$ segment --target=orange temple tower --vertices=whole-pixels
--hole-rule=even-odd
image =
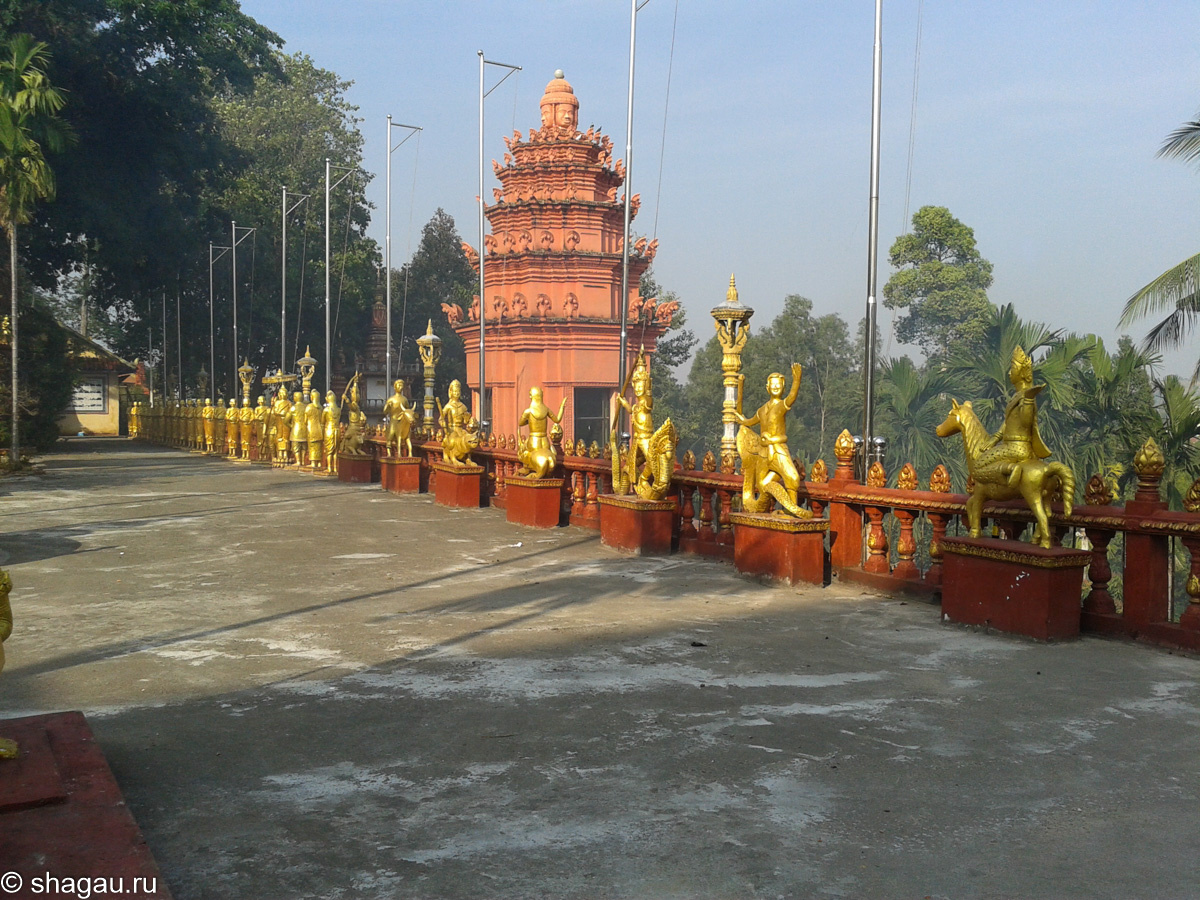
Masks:
[[[485,236],[484,329],[487,393],[482,416],[496,433],[513,433],[532,386],[544,386],[547,404],[554,408],[565,395],[564,442],[607,442],[609,395],[618,388],[622,256],[624,163],[612,160],[612,141],[591,127],[583,134],[577,130],[579,102],[559,70],[541,98],[541,127],[505,138],[504,164],[492,163],[501,187],[493,190],[495,203],[484,208],[492,233]],[[638,238],[630,250],[627,329],[629,365],[642,344],[650,353],[679,306],[641,297],[637,286],[657,251],[657,242]],[[443,305],[451,325],[465,342],[469,385],[478,411],[479,301],[478,295],[466,313],[456,305]],[[478,272],[478,252],[464,243],[467,257]],[[640,197],[631,198],[631,212],[636,215]]]

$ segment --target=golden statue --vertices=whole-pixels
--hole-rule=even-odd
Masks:
[[[210,398],[206,398],[204,402],[204,406],[202,410],[202,417],[204,441],[204,448],[207,453],[212,453],[215,445],[215,409]]]
[[[239,453],[239,447],[241,426],[240,411],[238,407],[238,400],[236,395],[230,399],[226,414],[226,430],[227,438],[226,455],[230,458],[236,458]]]
[[[557,416],[543,401],[543,390],[539,387],[531,387],[529,391],[530,405],[522,414],[518,423],[518,430],[525,425],[530,429],[527,442],[523,436],[518,439],[518,459],[523,469],[522,473],[533,479],[547,478],[558,462],[547,425],[552,421],[554,431],[561,437],[561,423],[567,400],[563,396]]]
[[[340,428],[341,411],[337,401],[336,394],[331,390],[326,393],[326,402],[322,412],[323,434],[323,451],[325,471],[331,474],[336,474],[338,470],[338,456],[341,433]]]
[[[306,462],[307,442],[307,403],[305,394],[300,391],[295,391],[288,419],[292,456],[292,462],[297,466],[304,466]]]
[[[786,416],[797,398],[802,379],[802,366],[794,363],[792,367],[792,388],[784,397],[785,375],[773,372],[767,379],[768,400],[749,419],[743,416],[743,392],[745,376],[739,373],[737,387],[735,420],[740,426],[737,438],[737,450],[741,458],[743,475],[742,507],[744,512],[761,513],[770,511],[773,499],[787,513],[800,518],[811,518],[812,513],[798,506],[797,493],[801,479],[791,456],[787,441]],[[759,433],[753,430],[754,425],[759,425]]]
[[[255,409],[251,404],[250,397],[245,397],[239,413],[240,421],[240,454],[242,460],[250,461],[250,447],[255,441]]]
[[[479,445],[478,422],[461,400],[461,383],[456,379],[451,382],[448,388],[448,400],[444,406],[437,400],[439,425],[445,433],[442,441],[443,461],[458,466],[474,465],[470,455]]]
[[[223,398],[218,398],[214,407],[214,455],[223,455],[226,451],[226,410]]]
[[[365,440],[366,414],[361,411],[358,401],[359,397],[358,385],[361,377],[360,373],[356,372],[348,384],[342,396],[342,405],[346,406],[348,401],[347,426],[341,441],[341,454],[353,456],[361,456],[366,455],[362,448]]]
[[[320,469],[323,455],[323,430],[322,421],[323,411],[320,394],[317,389],[312,389],[310,393],[310,402],[305,411],[307,442],[307,453],[308,465],[315,470]]]
[[[280,385],[272,410],[272,428],[274,436],[274,462],[277,467],[287,465],[288,459],[289,433],[289,423],[292,405],[287,395],[287,383]]]
[[[268,428],[272,410],[265,404],[265,395],[260,395],[256,406],[253,411],[254,422],[253,431],[256,450],[256,458],[260,460],[267,459],[269,452],[269,441]]]
[[[1036,397],[1046,385],[1033,386],[1032,361],[1019,346],[1013,351],[1009,377],[1015,391],[1007,406],[1002,428],[989,436],[968,401],[961,404],[952,399],[952,410],[936,431],[939,438],[962,433],[969,473],[975,484],[966,505],[970,537],[977,538],[981,535],[982,508],[985,501],[1024,498],[1038,522],[1032,541],[1045,548],[1051,547],[1052,537],[1048,522],[1047,505],[1060,492],[1066,516],[1072,513],[1075,482],[1071,469],[1059,462],[1043,462],[1050,453],[1038,434]]]
[[[405,382],[398,378],[394,383],[394,393],[386,402],[383,409],[383,416],[387,419],[388,425],[386,436],[386,453],[392,456],[392,447],[395,446],[395,456],[400,456],[402,447],[406,449],[406,456],[413,457],[413,449],[410,435],[412,426],[415,420],[415,404],[408,401],[404,393]]]
[[[0,671],[4,668],[5,659],[3,644],[11,634],[13,626],[12,612],[9,597],[12,586],[11,577],[7,571],[0,569]],[[12,759],[18,757],[18,745],[11,739],[0,738],[0,758]]]
[[[667,492],[674,467],[674,458],[678,435],[669,417],[657,431],[653,427],[652,381],[644,350],[642,346],[624,389],[612,395],[611,406],[610,437],[614,494],[627,495],[631,488],[644,500],[661,500]],[[620,407],[630,414],[631,436],[628,449],[622,455],[617,430]],[[622,394],[632,385],[634,400],[631,405]]]

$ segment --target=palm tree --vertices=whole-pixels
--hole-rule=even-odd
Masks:
[[[1151,328],[1143,340],[1142,347],[1152,353],[1180,346],[1194,327],[1200,312],[1200,254],[1196,254],[1168,270],[1134,293],[1126,302],[1119,324],[1123,329],[1139,318],[1169,310],[1167,316]],[[1200,116],[1194,121],[1185,123],[1167,137],[1157,155],[1161,157],[1177,158],[1189,163],[1200,162]],[[1200,379],[1200,360],[1192,374],[1193,385]]]
[[[1157,439],[1165,460],[1165,469],[1161,484],[1170,507],[1177,510],[1182,509],[1182,501],[1193,480],[1200,471],[1200,445],[1195,441],[1200,434],[1200,396],[1173,375],[1154,383],[1162,419],[1162,427]]]
[[[919,370],[908,357],[884,360],[880,365],[877,413],[879,433],[889,439],[888,458],[893,462],[891,477],[893,484],[903,463],[912,463],[922,477],[927,477],[939,463],[945,462],[954,482],[962,488],[966,480],[965,460],[961,451],[961,442],[945,442],[936,436],[936,427],[945,417],[950,407],[948,396],[952,393],[953,379],[935,362]]]
[[[45,71],[49,58],[46,45],[25,34],[16,34],[0,44],[0,225],[9,237],[11,294],[12,422],[10,457],[13,466],[19,463],[18,338],[18,226],[29,222],[36,201],[53,199],[55,191],[54,175],[45,159],[45,151],[57,152],[65,146],[71,136],[68,127],[56,116],[65,102],[60,92],[51,86]]]

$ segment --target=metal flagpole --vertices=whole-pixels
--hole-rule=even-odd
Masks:
[[[386,211],[385,242],[385,264],[384,268],[386,317],[385,352],[385,395],[391,388],[391,356],[392,348],[391,325],[391,186],[392,179],[391,170],[392,149],[391,144],[392,115],[388,114],[385,147],[387,151],[386,168],[386,194],[385,207]]]
[[[168,351],[169,345],[167,337],[166,291],[162,291],[162,324],[163,346],[163,379],[162,377],[164,404],[165,403],[169,384],[169,360]]]
[[[214,287],[213,266],[225,253],[230,251],[231,247],[215,246],[210,241],[209,267],[210,296],[209,300],[210,324],[210,363],[209,382],[207,386],[206,395],[211,398],[215,392],[216,386],[215,358],[214,295]],[[213,250],[222,251],[214,258]]]
[[[387,122],[386,204],[385,267],[386,320],[386,345],[385,382],[389,390],[392,381],[391,290],[391,208],[392,184],[391,165],[392,153],[396,150],[415,134],[423,130],[420,126],[406,125],[392,122],[392,117],[389,113]],[[391,146],[391,138],[392,128],[410,129],[410,134],[394,147]]]
[[[330,363],[331,359],[330,336],[330,197],[331,190],[330,183],[330,158],[325,158],[325,249],[324,253],[325,285],[325,383],[326,394],[331,388]]]
[[[232,383],[232,389],[235,395],[238,382],[236,371],[238,366],[238,333],[237,310],[237,252],[236,221],[231,221],[232,282],[232,302],[233,356],[231,363],[234,373]]]
[[[281,324],[280,330],[281,342],[281,363],[279,371],[281,375],[287,369],[286,358],[286,271],[287,249],[287,187],[283,184],[282,189],[281,214]]]
[[[868,257],[866,330],[866,357],[864,363],[864,402],[863,425],[864,475],[869,463],[869,457],[873,447],[876,344],[878,228],[881,110],[882,30],[882,0],[876,0],[875,13],[873,65],[873,82]]]
[[[181,307],[180,294],[177,286],[176,307],[177,339],[177,366],[179,374],[179,396],[181,400],[184,399],[184,382],[182,366],[181,312]]]
[[[327,393],[331,388],[331,317],[330,313],[331,297],[330,274],[330,203],[331,191],[357,170],[353,168],[331,164],[330,158],[326,158],[325,163],[325,388]],[[338,169],[346,172],[335,184],[330,185],[331,169]]]
[[[484,330],[485,324],[485,263],[486,249],[484,243],[485,216],[484,209],[484,100],[491,91],[484,91],[486,65],[493,65],[510,70],[491,90],[496,90],[513,72],[520,71],[522,67],[486,60],[483,50],[478,50],[480,64],[479,77],[479,179],[478,183],[479,281],[479,397],[477,415],[482,428],[486,394],[486,376]]]
[[[618,373],[617,382],[619,386],[624,384],[628,350],[627,345],[627,326],[631,212],[633,103],[634,93],[636,22],[637,13],[640,8],[636,0],[631,0],[631,14],[627,110],[627,136],[625,152],[625,194],[623,228],[622,265],[622,278],[620,296],[620,331]],[[650,0],[643,0],[642,7]]]

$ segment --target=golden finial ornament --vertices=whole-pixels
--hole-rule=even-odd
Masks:
[[[853,437],[848,430],[844,429],[838,436],[834,443],[834,453],[839,469],[852,469],[856,450]]]
[[[882,488],[886,486],[887,477],[886,472],[882,464],[876,459],[871,465],[868,471],[866,482],[867,486],[874,488]]]
[[[772,373],[767,380],[768,399],[750,418],[743,415],[743,397],[744,375],[738,375],[736,398],[736,421],[740,426],[737,437],[737,447],[741,460],[743,477],[742,510],[751,513],[769,513],[773,504],[778,504],[781,510],[795,517],[810,518],[812,514],[798,505],[799,474],[793,461],[787,443],[786,416],[797,398],[802,379],[802,367],[797,363],[791,366],[792,384],[785,397],[786,378],[780,372]]]
[[[691,449],[685,452],[682,461],[682,468],[687,471],[694,471],[696,467],[696,461],[694,452]]]
[[[1134,460],[1135,470],[1141,480],[1158,479],[1163,475],[1165,468],[1165,459],[1160,449],[1153,438],[1149,438],[1135,455]]]
[[[739,304],[739,298],[735,280],[735,274],[731,273],[729,285],[726,296],[726,302],[732,304]]]
[[[816,483],[828,483],[828,471],[827,466],[823,459],[817,459],[814,463],[811,469],[809,477],[811,482]]]
[[[1183,504],[1184,508],[1187,512],[1194,513],[1200,512],[1200,479],[1196,479],[1191,486],[1184,497]]]
[[[1007,405],[1001,430],[993,435],[988,433],[974,412],[970,400],[960,404],[954,399],[948,416],[935,430],[939,438],[961,433],[970,476],[967,514],[970,537],[981,537],[982,507],[987,500],[1025,499],[1037,522],[1033,540],[1044,548],[1051,548],[1053,536],[1048,522],[1049,506],[1055,496],[1061,494],[1065,514],[1072,513],[1075,481],[1073,472],[1062,462],[1044,462],[1050,451],[1042,442],[1038,432],[1036,398],[1046,385],[1033,385],[1032,361],[1019,346],[1012,353],[1009,377],[1015,391]]]
[[[948,470],[944,464],[938,464],[931,474],[928,486],[929,492],[942,493],[949,493],[951,490],[951,479]]]
[[[916,470],[912,463],[905,463],[898,474],[897,479],[897,488],[901,490],[910,491],[915,491],[918,487],[918,478]]]
[[[709,473],[715,473],[717,466],[716,458],[711,450],[705,453],[701,465],[702,471]]]
[[[1100,474],[1093,474],[1085,487],[1085,504],[1089,506],[1105,506],[1112,503],[1113,495],[1107,484]]]

